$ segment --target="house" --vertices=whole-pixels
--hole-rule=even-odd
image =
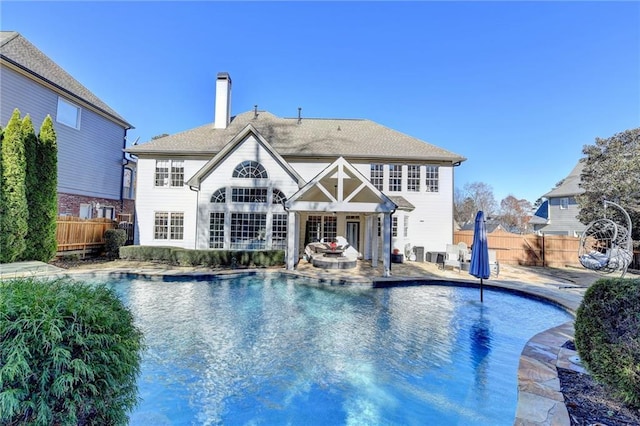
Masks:
[[[587,226],[583,224],[576,218],[579,212],[579,206],[576,197],[585,191],[580,187],[581,175],[584,165],[581,159],[567,177],[563,180],[552,190],[542,196],[543,201],[529,222],[533,227],[534,232],[539,234],[558,235],[580,236]]]
[[[135,178],[135,162],[123,152],[128,130],[133,126],[16,31],[0,31],[0,122],[5,126],[16,107],[23,117],[30,114],[37,133],[41,124],[48,114],[52,117],[57,135],[58,155],[58,210],[60,215],[85,217],[107,217],[115,219],[118,213],[132,214],[134,206],[132,184]]]
[[[341,235],[365,259],[370,259],[376,267],[380,259],[388,270],[392,250],[397,249],[403,252],[410,246],[421,246],[428,250],[441,251],[453,238],[453,187],[454,169],[466,158],[365,119],[320,119],[303,117],[299,108],[297,118],[282,118],[257,108],[232,117],[230,107],[232,82],[228,73],[218,73],[216,83],[215,117],[213,123],[128,148],[127,152],[138,157],[136,208],[138,243],[142,245],[174,246],[197,249],[285,249],[288,269],[294,268],[308,243],[322,240],[329,242]]]

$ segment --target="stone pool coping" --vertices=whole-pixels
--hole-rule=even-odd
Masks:
[[[572,369],[581,372],[585,372],[581,366],[570,361],[577,353],[562,347],[568,340],[572,340],[574,335],[573,320],[544,331],[532,337],[525,345],[521,353],[518,371],[518,398],[514,424],[518,426],[531,426],[570,425],[570,420],[561,390],[556,367]],[[372,277],[350,276],[333,277],[329,275],[295,271],[255,269],[235,270],[224,270],[212,272],[146,268],[128,268],[102,269],[98,268],[64,272],[56,275],[123,276],[134,275],[158,279],[169,277],[201,277],[209,276],[223,279],[249,275],[268,275],[277,274],[315,279],[320,285],[356,285],[376,287],[387,287],[413,285],[453,283],[460,286],[480,287],[477,281],[450,278],[416,277]],[[574,316],[584,294],[584,287],[574,288],[567,288],[555,285],[532,284],[514,281],[492,281],[484,283],[484,287],[510,291],[536,298],[555,304],[565,309]]]

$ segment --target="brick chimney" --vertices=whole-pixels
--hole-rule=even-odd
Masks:
[[[215,109],[215,115],[214,128],[219,129],[226,129],[230,122],[231,80],[230,75],[226,72],[221,72],[217,74],[216,86]]]

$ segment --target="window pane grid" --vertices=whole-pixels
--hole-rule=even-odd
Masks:
[[[154,239],[168,239],[168,234],[167,230],[168,228],[168,213],[164,212],[156,212],[155,214]]]
[[[272,204],[276,204],[280,205],[286,201],[286,197],[283,192],[277,189],[273,189],[273,191]]]
[[[407,186],[408,191],[416,192],[420,192],[420,165],[408,165]]]
[[[272,220],[272,249],[286,249],[287,245],[287,214],[274,214]]]
[[[210,213],[210,239],[209,248],[224,248],[224,213]]]
[[[265,169],[260,163],[253,161],[245,161],[237,165],[231,177],[238,178],[248,178],[267,179],[268,177],[267,173]]]
[[[318,216],[312,215],[314,216],[308,216],[307,221],[306,230],[307,228],[307,242],[315,242],[319,241],[322,237],[321,230],[322,226],[322,216]]]
[[[217,190],[212,194],[211,201],[213,203],[225,203],[226,201],[226,188],[222,188]]]
[[[180,187],[184,185],[184,161],[172,161],[171,168],[171,187]]]
[[[393,218],[392,216],[392,235],[393,237],[397,237],[398,235],[398,218],[394,216]]]
[[[245,203],[267,203],[267,188],[232,188],[232,202]]]
[[[231,249],[241,249],[256,250],[265,248],[266,214],[252,213],[232,213],[230,233],[231,241]]]
[[[170,239],[175,240],[182,240],[184,232],[184,213],[172,213],[170,217],[171,226],[170,227]]]
[[[324,222],[323,237],[325,242],[329,242],[334,241],[337,236],[337,222],[336,217],[332,216],[324,216],[323,221]]]
[[[438,166],[426,166],[426,188],[427,192],[439,192],[439,170]]]
[[[389,165],[389,191],[398,192],[402,190],[402,165]]]
[[[371,164],[370,179],[371,183],[379,190],[382,191],[383,189],[384,178],[383,165],[381,164]]]
[[[160,160],[156,161],[155,180],[155,186],[167,186],[169,178],[169,161]]]

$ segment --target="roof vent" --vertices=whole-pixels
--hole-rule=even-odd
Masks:
[[[258,117],[258,105],[256,105],[258,104],[254,105],[254,119],[257,119]]]
[[[297,124],[301,124],[301,112],[302,108],[300,107],[298,107],[298,119]]]

